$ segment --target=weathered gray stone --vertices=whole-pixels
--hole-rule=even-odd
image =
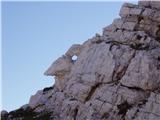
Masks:
[[[157,0],[158,1],[154,0],[141,0],[137,3],[141,6],[148,7],[158,9],[160,9],[160,2]]]
[[[70,72],[70,71],[72,64],[71,58],[68,57],[64,55],[63,56],[57,59],[48,69],[44,74],[47,75],[56,76],[60,79],[64,77],[66,73]]]
[[[82,47],[81,45],[77,44],[73,45],[72,45],[66,53],[65,55],[71,57],[75,56],[74,55],[78,56],[80,54]]]
[[[159,60],[153,57],[154,56],[160,56],[160,48],[149,51],[144,51],[138,52],[134,58],[132,60],[126,72],[126,73],[123,77],[121,81],[122,84],[126,86],[133,87],[138,87],[145,90],[154,90],[158,88],[160,84],[160,74],[158,66],[159,66]]]
[[[97,34],[93,37],[89,39],[81,45],[77,44],[72,45],[66,53],[52,64],[45,73],[45,75],[55,76],[55,82],[54,86],[37,92],[35,95],[30,98],[29,106],[36,112],[49,112],[52,120],[125,120],[160,120],[160,23],[160,2],[148,1],[141,2],[137,5],[126,3],[121,7],[120,14],[121,18],[113,20],[113,23],[103,29],[103,34],[101,35]],[[75,60],[71,59],[74,55],[78,58]]]

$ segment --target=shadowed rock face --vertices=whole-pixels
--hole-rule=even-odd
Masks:
[[[41,112],[43,113],[38,113],[36,112],[27,105],[27,107],[23,108],[25,107],[22,107],[16,110],[12,111],[8,113],[9,112],[3,111],[1,113],[1,118],[2,116],[1,120],[50,120],[50,113],[45,111]]]
[[[160,2],[146,1],[141,1],[136,5],[126,3],[121,7],[120,14],[121,18],[115,19],[112,24],[104,28],[102,35],[97,34],[92,38],[88,40],[81,45],[75,44],[63,55],[52,64],[45,73],[45,75],[54,76],[56,81],[54,86],[38,91],[36,95],[31,96],[28,107],[32,110],[32,116],[43,115],[42,113],[46,113],[48,118],[38,117],[39,120],[92,120],[160,120]],[[3,112],[4,120],[14,120],[8,117],[11,113]],[[74,55],[78,58],[75,60],[71,59]],[[21,120],[17,115],[17,120]],[[27,114],[21,114],[22,117]],[[36,117],[32,118],[36,120]]]

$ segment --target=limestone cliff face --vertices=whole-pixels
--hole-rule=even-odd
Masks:
[[[50,116],[45,118],[39,117],[39,120],[92,120],[160,120],[160,2],[141,1],[136,5],[126,3],[121,7],[120,14],[121,18],[115,19],[112,24],[104,28],[102,36],[98,34],[81,45],[77,44],[73,45],[69,50],[52,64],[45,73],[45,75],[55,76],[55,86],[38,91],[37,94],[32,96],[28,105],[27,105],[32,111],[38,114],[45,113]],[[20,120],[18,117],[16,119],[11,115],[9,114],[6,120]],[[73,56],[77,56],[76,60],[71,59]],[[37,119],[37,116],[31,119]],[[22,114],[21,118],[23,118]]]

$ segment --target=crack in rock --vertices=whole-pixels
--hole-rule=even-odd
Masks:
[[[74,115],[72,116],[74,116],[74,120],[76,120],[76,118],[78,113],[78,109],[77,107],[74,111]]]
[[[103,83],[97,83],[97,84],[93,86],[88,94],[88,95],[85,100],[85,102],[89,101],[95,92],[102,84]]]
[[[81,44],[75,44],[70,47],[67,52],[57,59],[47,70],[44,74],[48,76],[54,76],[55,84],[51,87],[47,87],[42,90],[39,90],[36,94],[31,96],[29,104],[22,106],[21,108],[11,112],[3,111],[1,113],[2,120],[33,120],[58,120],[160,120],[160,1],[139,1],[137,5],[128,3],[124,3],[119,13],[120,17],[116,19],[108,26],[103,29],[102,35],[98,34]],[[28,109],[29,106],[32,109]]]

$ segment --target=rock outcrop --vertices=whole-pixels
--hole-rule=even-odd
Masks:
[[[27,111],[33,116],[27,120],[37,119],[41,120],[120,120],[160,120],[160,1],[139,1],[137,5],[126,3],[121,7],[120,14],[121,18],[115,19],[112,24],[104,28],[102,35],[97,34],[92,38],[88,40],[81,45],[77,44],[73,45],[69,50],[52,64],[44,74],[55,77],[55,85],[51,87],[38,91],[35,95],[32,96],[27,107],[21,108],[21,111]],[[3,112],[4,120],[19,120],[26,119],[22,113],[20,117],[14,117],[13,113]],[[77,60],[73,60],[73,56],[77,56]]]

